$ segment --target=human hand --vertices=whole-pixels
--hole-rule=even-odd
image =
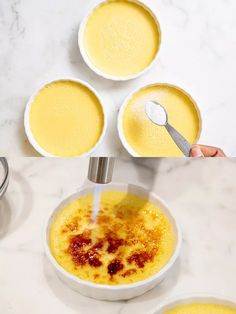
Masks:
[[[204,145],[193,145],[190,155],[190,157],[195,157],[193,158],[200,157],[226,157],[226,156],[222,149],[215,147],[208,146]]]

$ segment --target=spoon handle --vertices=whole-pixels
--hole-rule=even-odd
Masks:
[[[168,132],[176,144],[186,157],[190,157],[190,153],[192,148],[192,146],[177,130],[169,124],[168,124],[165,126]]]

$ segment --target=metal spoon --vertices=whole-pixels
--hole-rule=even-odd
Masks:
[[[164,126],[176,144],[186,157],[189,157],[191,152],[192,146],[177,130],[168,123],[168,115],[164,107],[158,103],[153,101],[149,101],[145,106],[145,111],[149,119],[155,124],[160,126]]]

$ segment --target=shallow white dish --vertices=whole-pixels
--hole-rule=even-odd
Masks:
[[[46,223],[46,226],[44,230],[44,243],[46,255],[55,269],[59,277],[64,282],[73,289],[86,296],[97,299],[114,301],[115,300],[120,300],[129,299],[140,295],[146,292],[161,283],[161,282],[168,274],[171,269],[174,265],[180,253],[182,237],[180,229],[176,221],[172,215],[168,207],[156,194],[149,192],[144,188],[128,184],[115,184],[104,185],[101,191],[122,191],[137,195],[140,197],[147,199],[159,206],[168,217],[173,224],[176,241],[175,250],[169,262],[156,274],[145,280],[131,284],[114,286],[97,284],[88,281],[82,280],[64,270],[56,261],[51,252],[49,244],[49,234],[50,226],[56,214],[68,203],[84,195],[94,192],[94,187],[88,187],[74,194],[62,201],[52,213]]]
[[[104,118],[104,124],[102,133],[97,143],[90,150],[83,154],[76,157],[85,157],[89,156],[95,151],[102,141],[105,135],[107,127],[107,117],[104,105],[100,96],[96,90],[88,83],[84,81],[75,78],[69,77],[63,77],[65,78],[60,78],[52,80],[44,84],[35,92],[33,94],[30,98],[26,106],[24,114],[24,124],[25,132],[30,143],[38,153],[45,157],[58,157],[51,154],[44,150],[38,143],[34,137],[31,130],[30,125],[30,118],[29,118],[31,107],[32,104],[34,99],[39,92],[48,85],[55,82],[62,81],[71,81],[83,85],[93,92],[95,94],[99,101],[103,112]]]
[[[231,300],[220,296],[203,294],[200,294],[196,295],[192,295],[177,297],[169,301],[168,301],[164,304],[160,305],[155,309],[147,313],[150,314],[164,314],[164,310],[165,311],[169,310],[177,306],[190,304],[195,303],[216,304],[228,306],[236,310],[236,300]]]
[[[193,103],[197,112],[199,120],[199,131],[195,145],[199,141],[202,131],[203,125],[202,116],[200,110],[195,101],[190,94],[189,95],[186,91],[179,87],[173,84],[167,83],[160,83],[156,82],[148,85],[142,86],[137,88],[127,96],[119,110],[118,117],[117,125],[118,129],[118,133],[122,144],[126,150],[131,156],[136,157],[141,157],[129,144],[124,134],[123,129],[123,118],[124,112],[128,103],[133,96],[133,95],[142,90],[156,85],[163,85],[176,88],[186,95],[188,96],[188,97]]]
[[[97,1],[96,5],[93,6],[86,15],[82,21],[79,28],[78,37],[78,44],[80,51],[81,54],[85,62],[90,69],[97,74],[102,77],[110,80],[117,81],[125,81],[129,80],[134,79],[141,76],[147,72],[153,65],[156,61],[158,57],[161,45],[161,39],[162,41],[161,32],[161,28],[157,17],[153,10],[143,1],[137,0],[128,0],[128,1],[136,3],[140,5],[146,9],[151,15],[154,19],[158,28],[160,37],[158,50],[152,62],[143,70],[138,73],[128,76],[114,76],[104,72],[97,68],[90,59],[86,51],[84,44],[84,33],[87,22],[89,18],[96,8],[97,8],[108,1]]]

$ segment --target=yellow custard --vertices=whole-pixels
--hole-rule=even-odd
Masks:
[[[175,307],[175,308],[164,312],[163,314],[236,314],[236,309],[234,309],[230,307],[222,305],[208,304],[188,304],[190,305],[186,305]]]
[[[136,92],[128,102],[123,114],[122,125],[123,133],[128,143],[131,147],[138,155],[148,157],[177,157],[182,156],[182,153],[173,141],[165,128],[165,127],[155,125],[150,121],[145,112],[145,104],[149,101],[156,101],[162,105],[166,110],[168,114],[169,123],[174,127],[192,144],[196,142],[198,138],[200,130],[200,126],[199,115],[192,98],[176,87],[163,84],[158,84],[156,85],[147,87]]]
[[[96,95],[89,89],[85,86],[79,83],[71,81],[56,81],[45,86],[36,96],[33,101],[31,106],[29,119],[31,132],[37,143],[47,152],[55,156],[62,157],[68,157],[79,156],[85,153],[95,146],[99,139],[102,133],[104,125],[104,114],[100,103]]]
[[[134,2],[123,0],[112,0],[104,3],[94,10],[87,22],[84,33],[84,43],[87,54],[91,61],[98,69],[107,74],[115,76],[127,76],[139,73],[152,63],[159,49],[160,43],[160,29],[152,14],[143,6]]]
[[[110,191],[101,193],[100,209],[96,224],[91,221],[92,213],[93,195],[88,195],[84,196],[72,202],[59,211],[51,225],[49,238],[51,251],[57,261],[65,270],[82,279],[101,284],[116,285],[133,283],[148,278],[156,273],[165,266],[173,254],[175,246],[175,237],[173,228],[171,223],[167,217],[157,206],[150,202],[134,195],[116,191]]]

